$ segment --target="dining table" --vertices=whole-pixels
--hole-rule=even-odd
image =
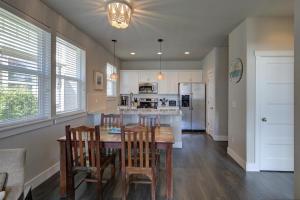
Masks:
[[[155,141],[158,149],[165,151],[165,181],[166,187],[165,196],[167,200],[173,200],[173,146],[175,139],[171,127],[157,127],[155,131]],[[67,164],[66,141],[66,137],[64,136],[57,140],[59,144],[60,150],[60,198],[64,198],[68,196],[67,191]],[[121,150],[121,134],[111,133],[109,128],[101,127],[100,132],[100,140],[102,147],[107,148]]]

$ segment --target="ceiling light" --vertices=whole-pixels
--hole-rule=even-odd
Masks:
[[[114,70],[116,66],[115,59],[116,59],[115,52],[115,48],[117,40],[112,40],[113,44],[114,56]],[[118,78],[118,76],[117,72],[113,71],[113,72],[110,76],[111,80],[115,80],[115,82]]]
[[[157,76],[157,79],[160,80],[164,80],[164,75],[161,70],[162,68],[162,64],[161,66],[162,60],[162,45],[163,39],[158,39],[158,41],[160,45],[160,52],[159,50],[158,55],[161,55],[159,57],[160,71]]]
[[[188,51],[187,51],[183,54],[188,55],[191,53]]]
[[[129,25],[131,19],[132,13],[132,8],[130,4],[127,0],[109,0],[107,3],[107,11],[108,19],[111,25],[112,26],[119,29],[126,29]]]
[[[132,55],[133,55],[137,54],[134,52],[129,53]]]

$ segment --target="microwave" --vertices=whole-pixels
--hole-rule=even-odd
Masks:
[[[156,82],[152,83],[140,83],[139,86],[139,94],[157,94],[158,92],[158,83],[154,83]]]

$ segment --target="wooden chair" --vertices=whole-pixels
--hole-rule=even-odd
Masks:
[[[123,122],[122,117],[122,115],[118,114],[103,114],[102,112],[101,117],[101,126],[106,128],[115,127],[119,127],[119,128],[121,127]]]
[[[139,116],[139,120],[138,124],[141,126],[146,127],[150,127],[155,126],[160,127],[160,119],[159,115],[144,115],[140,114]]]
[[[83,126],[74,128],[70,128],[70,126],[66,126],[66,142],[67,164],[67,189],[68,199],[75,200],[75,191],[83,181],[95,183],[97,184],[97,199],[103,199],[102,186],[102,179],[104,171],[111,164],[111,178],[114,178],[115,174],[115,157],[110,155],[103,155],[101,152],[102,149],[100,143],[100,129],[98,125],[94,128]],[[84,172],[87,174],[75,187],[74,177],[78,172]]]
[[[101,127],[106,128],[121,128],[121,127],[123,123],[123,118],[122,114],[103,114],[102,112],[101,117]],[[115,156],[116,156],[118,152],[119,155],[119,169],[121,169],[121,150],[107,149],[106,148],[106,153],[111,154]]]
[[[122,152],[122,200],[126,200],[129,187],[129,184],[133,182],[136,183],[146,183],[151,184],[151,194],[152,200],[156,199],[157,161],[156,153],[155,134],[155,127],[147,128],[137,127],[130,129],[123,127],[121,128]],[[141,180],[136,178],[142,175],[142,176],[146,176],[148,180]]]

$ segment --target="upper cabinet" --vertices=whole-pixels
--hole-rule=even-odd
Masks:
[[[139,71],[133,70],[121,70],[120,73],[120,94],[129,94],[131,93],[138,94],[139,75]]]
[[[160,72],[156,70],[140,70],[139,73],[139,81],[140,83],[151,82],[158,82],[157,78],[157,74]]]
[[[152,82],[158,82],[158,94],[178,94],[178,83],[183,82],[202,82],[202,70],[163,70],[162,72],[165,78],[164,80],[157,80],[157,74],[160,72],[157,70],[120,70],[120,94],[129,94],[131,93],[138,94],[138,87],[139,83]]]
[[[178,73],[178,78],[179,82],[202,82],[202,70],[179,70]]]
[[[159,94],[177,94],[178,92],[178,72],[176,71],[162,71],[162,72],[164,75],[164,80],[161,80],[157,83],[159,83],[158,90]]]

